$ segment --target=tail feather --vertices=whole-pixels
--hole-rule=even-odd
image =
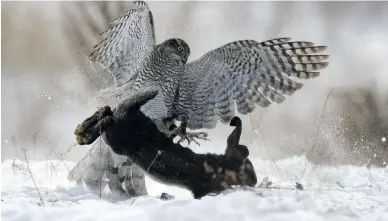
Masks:
[[[101,144],[99,142],[95,142],[92,146],[91,148],[85,155],[70,172],[68,175],[67,179],[70,181],[74,181],[76,182],[82,179],[86,173],[88,173],[89,170],[95,172],[98,170],[102,170],[102,172],[105,168],[106,162],[111,157],[109,149],[110,147],[104,144],[99,145]]]

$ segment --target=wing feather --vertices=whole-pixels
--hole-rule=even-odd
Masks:
[[[136,7],[129,10],[122,16],[116,19],[111,22],[112,27],[100,34],[105,38],[100,42],[94,46],[93,50],[89,57],[92,61],[99,63],[111,73],[117,86],[119,86],[129,81],[142,66],[144,62],[150,54],[155,44],[155,35],[153,17],[152,13],[145,2],[141,1],[136,1],[132,3]]]
[[[260,42],[249,40],[244,40],[231,42],[207,53],[198,59],[186,65],[185,72],[182,77],[179,94],[178,110],[189,115],[188,128],[192,129],[209,128],[214,128],[218,120],[224,123],[229,122],[234,115],[235,104],[240,114],[247,114],[252,112],[256,106],[267,107],[273,102],[280,103],[284,102],[287,96],[302,88],[303,84],[294,80],[293,78],[306,79],[314,78],[320,75],[319,70],[327,68],[329,55],[314,55],[325,50],[327,46],[315,46],[313,42],[303,41],[290,41],[292,38],[278,38]]]

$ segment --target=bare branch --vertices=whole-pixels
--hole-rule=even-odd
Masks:
[[[65,153],[60,154],[60,158],[59,161],[55,166],[56,169],[62,161],[62,163],[63,163],[69,172],[70,172],[70,170],[67,165],[63,162],[64,158],[64,156],[68,154],[72,149],[74,147],[78,144],[75,143],[71,145]],[[55,153],[58,155],[56,152]]]
[[[332,88],[329,92],[325,100],[321,115],[317,130],[314,141],[313,140],[313,145],[310,151],[308,152],[313,152],[315,148],[316,144],[316,141],[319,133],[320,135],[321,131],[321,127],[324,116],[326,109],[327,103],[332,93],[335,89],[336,88]],[[307,155],[305,158],[305,166],[303,174],[305,174],[307,165]],[[306,151],[305,154],[306,156]]]
[[[148,173],[149,170],[154,163],[156,159],[161,153],[160,149],[155,156],[149,167],[148,167],[146,172]]]
[[[21,147],[20,149],[21,149],[24,155],[25,161],[27,165],[27,170],[29,173],[30,177],[32,180],[36,190],[39,196],[40,200],[42,206],[45,206],[43,199],[39,190],[37,186],[31,170],[29,164],[29,163],[26,152],[27,152],[27,150]]]

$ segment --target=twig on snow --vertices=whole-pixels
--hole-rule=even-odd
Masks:
[[[72,144],[65,153],[61,154],[58,154],[55,150],[55,148],[48,149],[50,150],[49,153],[46,158],[46,174],[47,172],[47,161],[48,161],[51,154],[54,153],[59,159],[59,160],[55,166],[53,164],[52,166],[55,170],[59,165],[59,163],[63,163],[63,164],[69,172],[71,171],[65,162],[63,162],[63,159],[66,154],[70,152],[72,148],[76,146],[78,144]]]
[[[63,162],[64,158],[64,156],[68,154],[72,149],[74,147],[78,144],[75,143],[71,145],[65,153],[61,153],[60,155],[60,159],[59,161],[55,166],[55,168],[57,168],[59,164],[60,163],[62,162],[68,170],[70,173],[70,170],[67,165]]]
[[[320,119],[318,126],[318,130],[317,130],[316,134],[311,150],[308,152],[313,152],[315,148],[316,144],[316,139],[318,135],[321,131],[321,126],[324,116],[326,109],[327,103],[332,93],[335,89],[336,88],[332,88],[329,92],[327,96],[326,97],[322,111]],[[305,174],[307,166],[307,155],[305,158],[305,166],[303,174]],[[305,154],[306,156],[306,153]]]
[[[27,152],[27,150],[21,147],[21,149],[24,155],[25,161],[27,166],[27,170],[29,173],[30,177],[32,180],[36,190],[39,196],[41,205],[44,206],[45,206],[43,199],[39,190],[37,186],[34,178],[30,167],[29,164],[29,163],[26,152]]]
[[[268,177],[264,177],[262,181],[258,186],[258,188],[268,189],[271,188],[272,184],[272,180],[271,182]]]
[[[337,185],[342,188],[346,188],[338,181],[337,180],[336,185]]]
[[[79,199],[72,201],[68,206],[69,208],[72,204],[77,203],[78,203]]]
[[[26,169],[24,168],[23,164],[18,164],[16,163],[16,159],[13,159],[13,164],[12,162],[11,167],[14,172],[14,176],[16,176],[16,171],[21,171],[23,174],[26,173]]]

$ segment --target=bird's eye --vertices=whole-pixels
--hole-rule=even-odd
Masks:
[[[183,47],[179,46],[178,49],[178,51],[182,51],[183,49]]]

